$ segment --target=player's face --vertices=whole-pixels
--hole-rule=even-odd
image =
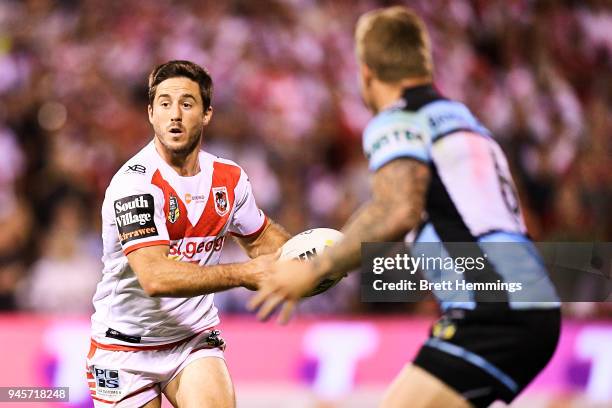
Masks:
[[[149,120],[161,145],[171,153],[176,154],[188,154],[199,147],[203,128],[209,121],[212,115],[212,107],[205,111],[200,93],[198,83],[186,77],[176,77],[165,80],[158,85],[153,105],[149,105]]]

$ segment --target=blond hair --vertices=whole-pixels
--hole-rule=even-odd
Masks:
[[[359,60],[370,68],[379,80],[386,82],[394,83],[406,78],[427,77],[432,77],[433,66],[431,54],[430,41],[425,24],[414,12],[404,6],[394,6],[368,12],[361,16],[357,24],[355,33],[356,51]]]

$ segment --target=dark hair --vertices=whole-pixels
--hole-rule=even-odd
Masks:
[[[166,79],[177,77],[186,77],[198,83],[203,104],[205,110],[211,106],[213,89],[213,85],[211,77],[208,71],[204,68],[190,61],[182,60],[173,60],[157,66],[153,70],[149,75],[148,86],[148,94],[149,104],[152,105],[155,97],[157,86]]]

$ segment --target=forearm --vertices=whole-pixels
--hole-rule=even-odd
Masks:
[[[316,274],[322,278],[326,276],[335,276],[346,273],[358,267],[361,259],[361,242],[379,242],[392,241],[400,239],[420,222],[422,213],[425,206],[426,194],[430,178],[430,172],[428,166],[410,158],[393,160],[377,170],[373,177],[373,200],[365,205],[352,219],[343,230],[345,237],[340,243],[330,248],[319,257],[315,258],[314,270]]]
[[[286,241],[290,239],[290,236],[284,228],[270,219],[268,224],[258,237],[253,240],[249,240],[239,239],[238,241],[251,259],[261,255],[270,254],[276,252]]]
[[[401,205],[395,205],[391,203],[377,202],[372,201],[364,205],[355,215],[343,229],[344,237],[340,243],[327,249],[323,254],[313,260],[315,273],[321,277],[345,274],[359,267],[361,260],[361,242],[382,242],[402,239],[405,234],[417,225],[419,218],[413,215],[409,210]]]
[[[190,297],[213,293],[237,287],[250,285],[250,268],[248,263],[240,263],[205,266],[201,266],[191,263],[162,258],[139,270],[145,270],[146,276],[138,276],[144,290],[151,296],[158,297]]]

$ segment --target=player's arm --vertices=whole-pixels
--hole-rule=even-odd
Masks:
[[[254,237],[244,237],[236,236],[235,239],[251,259],[262,255],[275,253],[290,237],[286,230],[280,225],[268,218],[263,231]]]
[[[206,266],[173,260],[168,257],[169,246],[164,245],[158,245],[140,248],[131,252],[127,256],[130,266],[135,273],[143,289],[149,296],[160,297],[190,297],[217,292],[236,287],[244,287],[256,291],[271,262],[277,258],[273,255],[267,255],[256,258],[244,263],[240,263]]]
[[[359,265],[361,258],[361,243],[371,241],[391,241],[399,239],[419,224],[425,203],[430,174],[429,167],[420,161],[410,158],[397,158],[386,163],[375,172],[373,178],[373,198],[356,213],[343,230],[345,235],[343,239],[310,262],[287,261],[273,265],[275,269],[262,283],[258,293],[249,301],[249,308],[253,310],[258,309],[257,317],[265,320],[280,303],[285,302],[279,318],[280,322],[287,323],[299,299],[326,277],[334,277],[348,273]]]
[[[361,258],[361,242],[372,242],[391,241],[403,239],[404,235],[419,224],[424,209],[430,176],[430,171],[428,166],[420,161],[409,158],[399,158],[389,162],[375,172],[372,180],[373,195],[372,200],[364,205],[352,218],[343,229],[344,239],[313,260],[313,268],[316,275],[322,277],[345,274],[359,266]]]
[[[236,210],[233,216],[230,224],[229,231],[251,259],[262,255],[275,253],[290,237],[283,227],[273,221],[262,212],[257,205],[249,179],[245,172],[241,169],[241,175],[235,190],[236,192]]]

